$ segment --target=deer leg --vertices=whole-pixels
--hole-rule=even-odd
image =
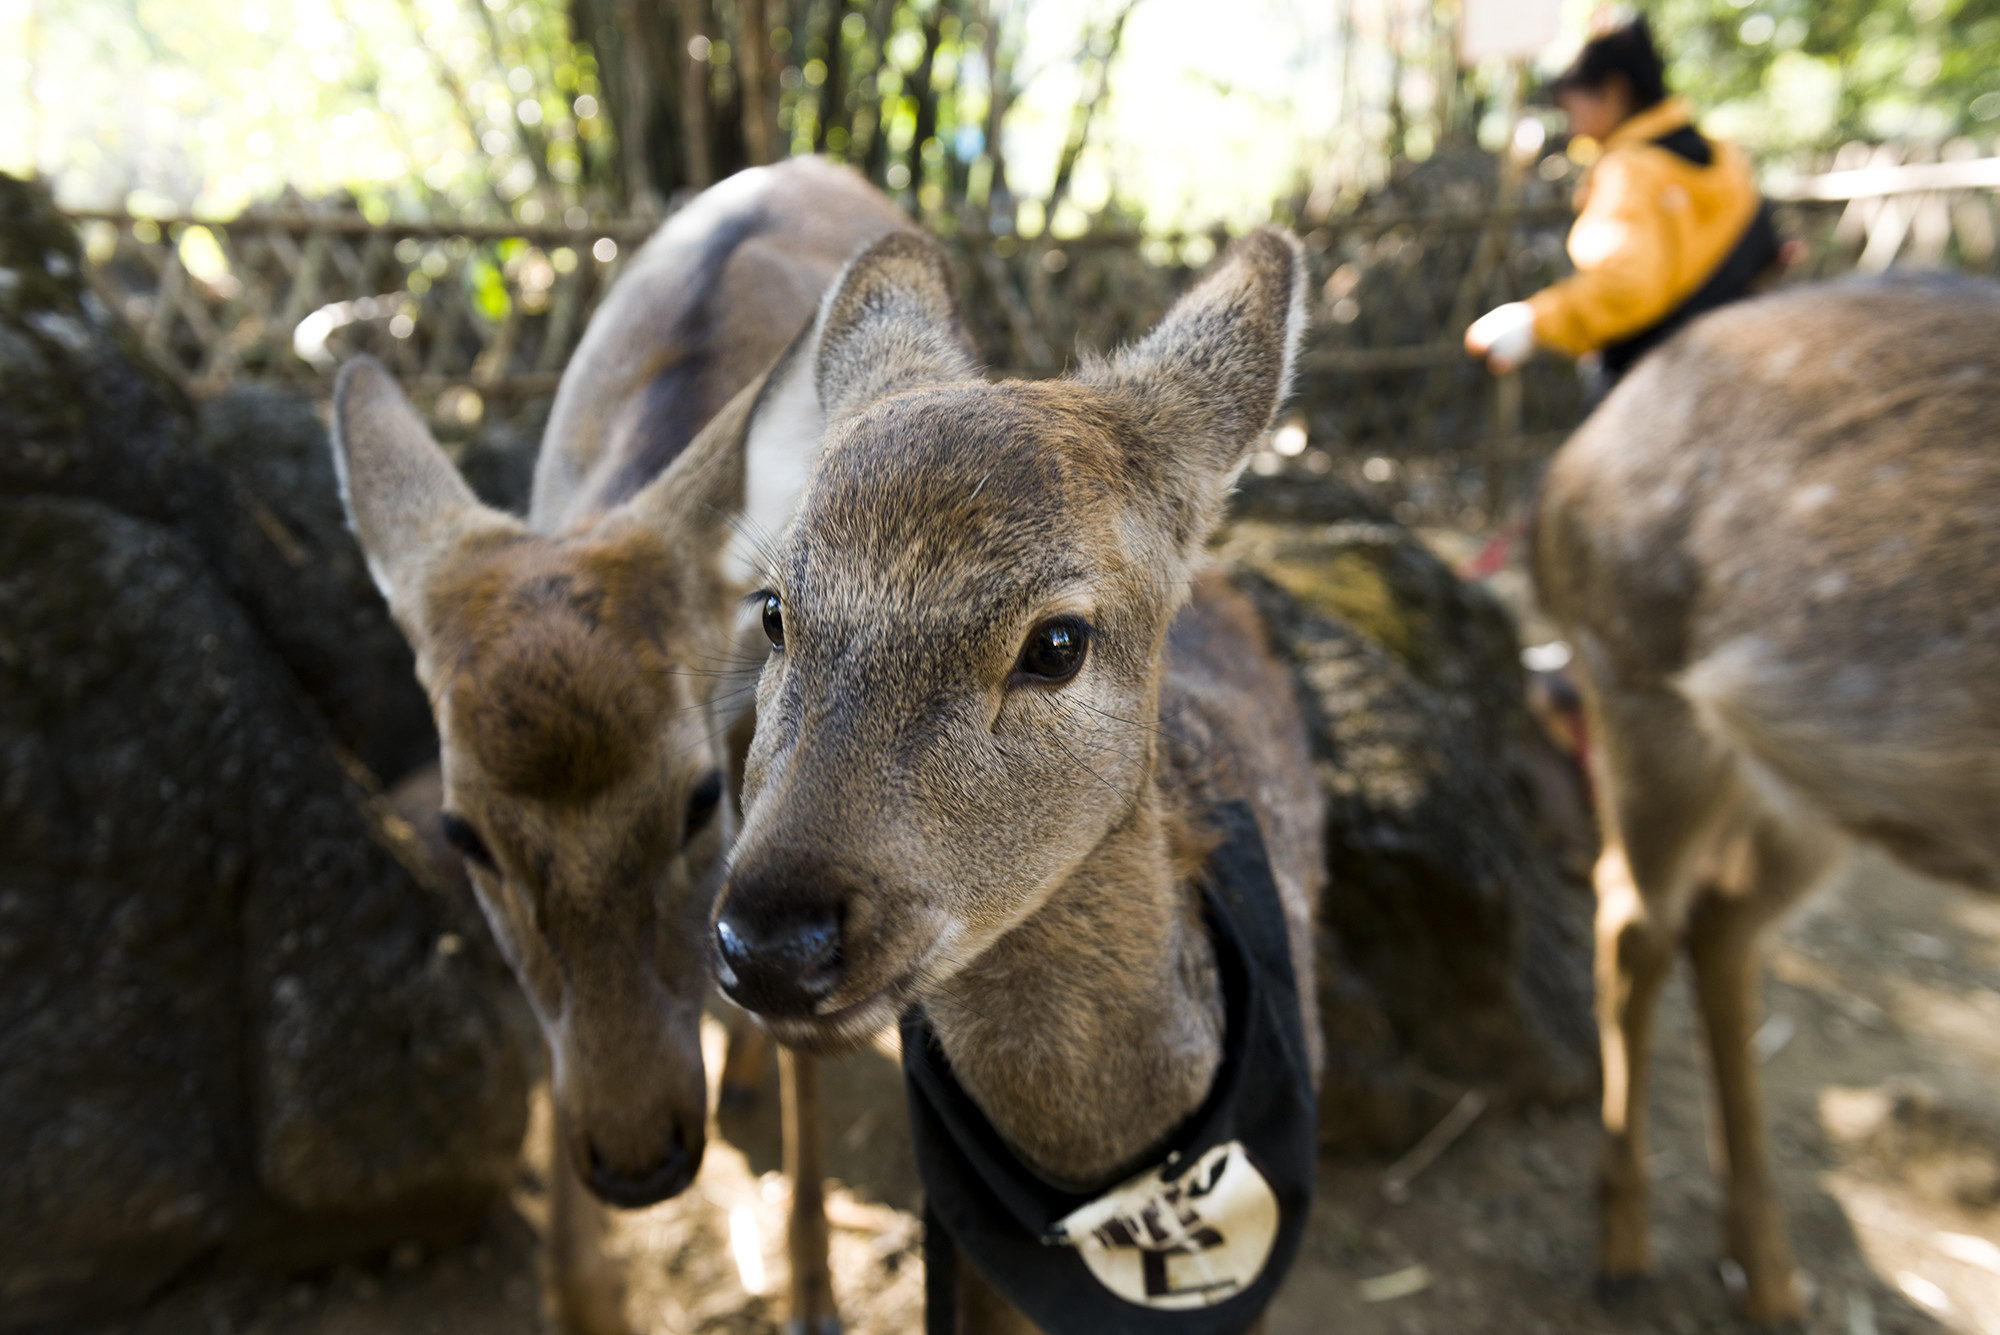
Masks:
[[[1792,1256],[1773,1178],[1760,1075],[1749,1043],[1758,1022],[1756,935],[1762,919],[1748,920],[1742,900],[1710,895],[1697,904],[1688,943],[1696,974],[1699,1003],[1709,1047],[1726,1163],[1725,1247],[1728,1255],[1742,1268],[1747,1286],[1742,1298],[1743,1316],[1758,1324],[1774,1324],[1804,1316],[1795,1288]]]
[[[575,1174],[556,1116],[551,1116],[548,1152],[550,1203],[546,1249],[549,1299],[554,1311],[554,1324],[562,1335],[630,1335],[624,1312],[625,1284],[616,1264],[603,1252],[604,1210]]]
[[[1801,1320],[1805,1312],[1774,1174],[1759,1068],[1750,1042],[1759,1022],[1760,936],[1770,922],[1814,886],[1844,850],[1838,836],[1826,831],[1799,836],[1766,821],[1729,842],[1713,879],[1691,913],[1687,941],[1712,1067],[1727,1184],[1725,1243],[1727,1254],[1742,1270],[1746,1285],[1741,1302],[1744,1317],[1767,1327]]]
[[[787,1240],[791,1275],[791,1314],[788,1335],[837,1335],[841,1327],[833,1296],[829,1260],[830,1241],[823,1189],[827,1171],[827,1128],[819,1062],[814,1056],[779,1048],[784,1169],[792,1184],[792,1201]]]
[[[1647,903],[1634,880],[1623,845],[1609,839],[1593,873],[1597,896],[1595,973],[1603,1072],[1603,1121],[1605,1132],[1599,1166],[1599,1292],[1608,1300],[1623,1297],[1651,1268],[1648,1228],[1647,1101],[1655,1012],[1673,957],[1674,935],[1649,915]]]
[[[1698,854],[1726,798],[1727,776],[1714,749],[1695,727],[1684,700],[1673,693],[1618,685],[1585,653],[1580,678],[1597,760],[1593,770],[1604,847],[1592,872],[1596,895],[1595,984],[1602,1059],[1604,1136],[1599,1165],[1598,1293],[1608,1301],[1629,1295],[1651,1266],[1647,1224],[1649,1176],[1647,1154],[1648,1100],[1655,1014],[1694,891]]]
[[[719,1085],[719,1102],[725,1107],[742,1107],[756,1102],[762,1087],[771,1041],[769,1034],[745,1012],[739,1010],[731,1017],[728,1028],[728,1040]]]

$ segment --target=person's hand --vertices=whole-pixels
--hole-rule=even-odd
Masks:
[[[1537,346],[1534,334],[1534,312],[1525,302],[1513,302],[1498,307],[1474,321],[1465,332],[1464,346],[1471,356],[1484,358],[1489,369],[1496,374],[1508,374],[1531,358]]]

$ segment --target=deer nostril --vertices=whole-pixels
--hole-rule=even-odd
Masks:
[[[831,905],[797,903],[748,913],[732,907],[719,918],[715,929],[718,963],[718,982],[726,993],[750,1010],[765,1014],[800,1015],[811,1013],[817,1002],[833,991],[842,973],[841,929]]]
[[[751,951],[747,942],[731,921],[725,917],[717,923],[716,933],[719,952],[723,963],[727,968],[746,963],[751,959]]]
[[[795,966],[804,974],[821,970],[836,959],[840,945],[838,928],[829,920],[802,928],[788,940],[781,943],[780,949],[791,958]]]

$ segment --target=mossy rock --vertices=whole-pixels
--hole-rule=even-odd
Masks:
[[[1466,693],[1482,706],[1498,711],[1519,708],[1524,681],[1514,630],[1502,605],[1480,586],[1460,580],[1405,527],[1387,521],[1345,520],[1321,525],[1241,520],[1224,529],[1216,551],[1225,560],[1256,569],[1318,613],[1339,620],[1394,657],[1423,683],[1439,690]]]
[[[1344,960],[1366,986],[1364,995],[1345,978],[1321,978],[1322,1005],[1330,1017],[1360,1016],[1349,1040],[1329,1025],[1329,1071],[1343,1081],[1361,1116],[1322,1116],[1323,1132],[1354,1148],[1380,1148],[1394,1084],[1386,1080],[1382,1039],[1364,1022],[1370,1005],[1379,1008],[1394,1035],[1388,1049],[1410,1076],[1401,1086],[1407,1134],[1416,1134],[1435,1112],[1439,1082],[1482,1086],[1502,1101],[1565,1101],[1595,1088],[1595,1034],[1591,1014],[1591,897],[1566,840],[1587,824],[1581,781],[1528,715],[1516,640],[1504,611],[1484,590],[1460,580],[1402,526],[1366,517],[1302,523],[1240,518],[1222,533],[1215,552],[1262,610],[1277,647],[1291,662],[1326,803],[1330,882],[1321,911],[1331,969]]]

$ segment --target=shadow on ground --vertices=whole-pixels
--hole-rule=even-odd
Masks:
[[[2000,904],[1918,881],[1875,859],[1864,859],[1776,943],[1766,998],[1771,1018],[1763,1034],[1777,1152],[1799,1255],[1816,1291],[1812,1335],[2000,1330],[2000,1092]],[[1686,991],[1677,984],[1664,1003],[1655,1114],[1657,1281],[1623,1310],[1607,1313],[1588,1296],[1594,1119],[1588,1110],[1483,1120],[1415,1181],[1405,1204],[1383,1199],[1381,1162],[1326,1161],[1307,1247],[1269,1322],[1273,1335],[1339,1330],[1353,1335],[1564,1334],[1734,1330],[1718,1268],[1717,1189],[1706,1152],[1701,1069]],[[535,1280],[539,1174],[527,1165],[514,1203],[465,1244],[430,1256],[410,1250],[289,1285],[251,1282],[182,1292],[110,1335],[249,1335],[531,1335],[544,1329]],[[670,1204],[618,1218],[612,1244],[628,1264],[634,1325],[651,1335],[775,1331],[782,1316],[784,1198],[772,1076],[763,1107],[729,1121],[694,1190]],[[921,1267],[900,1083],[891,1057],[870,1049],[830,1068],[837,1288],[852,1332],[914,1332],[920,1327]]]

